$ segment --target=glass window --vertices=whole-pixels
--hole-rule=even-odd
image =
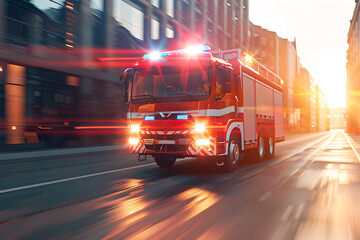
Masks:
[[[30,2],[32,3],[38,8],[42,10],[51,9],[58,9],[65,5],[64,4],[65,0],[31,0]]]
[[[145,69],[137,71],[135,77],[134,86],[132,90],[132,99],[146,99],[156,97],[171,97],[177,99],[181,96],[187,97],[204,96],[209,96],[210,92],[210,83],[211,67],[206,70],[201,70],[197,68],[187,70],[175,67],[162,66],[164,67],[154,67],[150,69]]]
[[[216,71],[216,96],[218,97],[222,97],[225,93],[225,87],[224,74],[224,70],[221,68],[217,68]]]
[[[104,1],[103,3],[104,0],[91,0],[90,3],[90,7],[91,9],[95,9],[98,10],[103,11],[103,5]]]
[[[160,25],[159,21],[153,18],[151,20],[151,39],[159,39],[160,35]]]
[[[174,38],[174,31],[171,26],[168,26],[166,29],[166,37],[169,38]]]
[[[169,16],[174,17],[174,0],[166,0],[166,12]]]
[[[160,4],[159,5],[159,0],[151,0],[151,4],[158,8],[159,8]]]
[[[41,10],[53,20],[57,22],[61,22],[60,19],[61,13],[61,9],[64,5],[65,0],[31,0],[30,2],[36,6],[37,8]]]
[[[117,0],[112,3],[114,3],[113,10],[113,15],[116,20],[123,26],[128,29],[133,36],[141,40],[144,40],[144,14],[140,7],[132,3],[131,5],[120,0]]]

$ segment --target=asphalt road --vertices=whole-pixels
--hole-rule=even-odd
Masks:
[[[0,161],[0,239],[277,239],[360,239],[360,188],[359,155],[354,149],[360,148],[360,140],[358,136],[352,136],[340,131],[307,135],[277,144],[275,158],[259,163],[247,162],[242,164],[236,172],[229,174],[213,164],[193,159],[179,160],[171,170],[160,170],[151,159],[140,163],[136,161],[136,156],[122,151],[113,151],[57,157],[32,158]]]

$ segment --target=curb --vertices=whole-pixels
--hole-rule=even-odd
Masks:
[[[71,155],[75,154],[90,153],[102,152],[118,150],[123,150],[127,149],[127,148],[126,144],[122,144],[120,145],[103,146],[95,147],[71,148],[63,149],[46,150],[36,151],[21,152],[15,153],[4,153],[0,154],[0,161],[11,160],[30,158],[42,157],[61,156]]]

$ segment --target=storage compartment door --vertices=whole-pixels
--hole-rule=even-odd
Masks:
[[[254,140],[256,139],[256,122],[255,95],[255,84],[254,80],[250,78],[245,75],[243,75],[243,88],[244,110],[244,139],[245,141]]]
[[[283,105],[283,94],[274,91],[274,96],[275,114],[275,138],[277,139],[281,138],[280,139],[284,137],[284,124]]]

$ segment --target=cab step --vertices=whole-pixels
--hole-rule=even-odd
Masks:
[[[225,163],[223,162],[217,162],[217,166],[220,167],[225,165]]]
[[[146,161],[147,160],[146,156],[148,155],[143,154],[139,154],[138,159],[138,161]]]

